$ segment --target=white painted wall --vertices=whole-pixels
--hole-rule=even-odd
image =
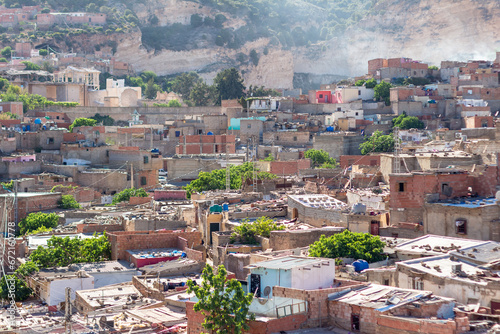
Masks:
[[[75,291],[91,289],[94,289],[94,278],[90,276],[91,277],[76,278],[64,279],[60,279],[54,280],[50,282],[49,290],[45,300],[48,305],[51,306],[57,305],[65,300],[65,292],[67,287],[70,287],[72,290],[71,295],[71,299],[74,300],[75,298]]]
[[[310,290],[324,288],[329,288],[332,286],[335,275],[335,259],[326,259],[321,262],[321,267],[311,265],[309,266],[294,268],[292,270],[292,288],[297,289],[301,289]]]

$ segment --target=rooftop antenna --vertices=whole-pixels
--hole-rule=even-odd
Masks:
[[[393,173],[397,174],[401,173],[401,168],[400,157],[401,149],[399,137],[399,129],[398,127],[394,127],[393,131],[394,141],[394,150],[393,169]]]

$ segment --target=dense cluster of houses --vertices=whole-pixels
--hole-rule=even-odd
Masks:
[[[65,324],[77,332],[101,331],[201,333],[204,314],[194,311],[195,295],[186,293],[187,281],[201,282],[200,274],[206,263],[225,266],[230,277],[240,281],[244,290],[254,295],[249,333],[270,333],[325,327],[364,333],[464,333],[498,327],[500,307],[500,192],[500,122],[500,51],[494,61],[442,62],[440,70],[429,69],[427,65],[407,58],[370,60],[364,80],[393,81],[403,77],[431,78],[431,84],[397,86],[390,89],[390,105],[374,100],[374,89],[355,85],[325,85],[316,91],[282,90],[282,96],[253,98],[247,107],[234,100],[223,101],[220,107],[147,107],[142,104],[140,89],[109,79],[102,91],[98,85],[99,71],[72,66],[55,74],[52,81],[39,82],[29,73],[10,75],[12,84],[28,84],[30,91],[54,100],[82,102],[76,107],[51,106],[23,113],[23,102],[0,102],[1,109],[20,116],[16,119],[0,119],[0,175],[4,181],[14,180],[15,191],[0,190],[1,222],[18,222],[33,212],[58,212],[60,225],[49,232],[15,238],[16,265],[24,263],[35,249],[45,246],[52,235],[84,239],[105,232],[111,246],[111,260],[44,269],[31,275],[27,281],[35,296],[18,305],[18,329],[55,330]],[[322,236],[333,236],[346,230],[378,236],[385,242],[384,260],[360,267],[355,260],[308,257],[308,247]],[[220,189],[187,194],[183,186],[205,173],[252,161],[255,169],[277,175],[272,179],[245,178],[240,189]],[[282,228],[256,238],[256,243],[244,243],[233,237],[234,230],[242,224],[254,222],[262,217],[272,218]],[[361,154],[360,145],[377,130],[395,137],[395,151]],[[408,129],[392,132],[392,119],[404,113],[423,121],[425,129]],[[305,156],[308,149],[325,150],[338,164],[323,169]],[[149,197],[132,197],[127,201],[112,205],[113,195],[132,187],[146,190]],[[111,117],[115,125],[78,126],[67,130],[76,118]],[[83,208],[70,210],[58,210],[58,203],[64,194],[72,194]],[[70,319],[66,315],[68,297],[73,311]],[[3,319],[0,324],[5,330],[12,324]],[[69,286],[71,297],[62,293]],[[16,206],[7,204],[15,196]]]

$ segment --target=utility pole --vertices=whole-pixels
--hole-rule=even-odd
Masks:
[[[253,192],[255,193],[257,190],[256,178],[255,163],[256,152],[254,151],[255,149],[255,136],[252,136],[252,166],[253,170],[252,174]]]
[[[65,307],[65,333],[69,333],[70,334],[72,333],[71,314],[71,288],[67,287],[66,286]]]
[[[394,143],[394,156],[393,169],[393,173],[397,174],[401,173],[400,152],[401,148],[400,146],[399,133],[399,129],[400,128],[396,127],[393,129]]]
[[[150,146],[151,151],[153,148],[153,129],[151,125],[150,128],[150,133],[151,131],[150,136],[151,136],[150,143],[151,148]]]
[[[226,150],[225,154],[226,162],[226,191],[229,192],[230,190],[230,175],[229,156],[229,149],[228,136],[227,133],[225,137],[226,143]]]
[[[17,223],[18,225],[18,180],[14,180],[14,215],[14,220],[16,224],[16,229],[18,228]]]
[[[134,188],[134,174],[133,167],[133,163],[131,163],[130,174],[131,172],[131,188]]]

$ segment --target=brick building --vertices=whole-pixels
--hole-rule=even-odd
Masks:
[[[493,196],[496,192],[496,186],[498,183],[498,170],[497,166],[481,166],[479,171],[473,172],[469,172],[462,170],[447,168],[427,171],[396,174],[391,174],[389,179],[391,195],[389,203],[391,216],[391,221],[396,224],[402,222],[423,223],[424,213],[422,209],[425,203],[440,200],[447,200],[459,197],[464,197],[476,195],[486,197]]]
[[[380,155],[341,155],[340,158],[340,167],[343,169],[347,168],[353,165],[372,166],[380,166]]]
[[[235,135],[188,135],[186,136],[179,136],[179,143],[176,148],[176,154],[205,154],[230,153],[235,153]]]
[[[26,192],[18,192],[18,210],[17,212],[18,222],[24,218],[30,213],[55,209],[58,207],[58,202],[61,198],[61,193],[41,192],[42,193]],[[7,204],[8,217],[2,217],[2,219],[6,219],[6,221],[15,221],[15,212],[13,204],[14,197],[12,193],[0,194],[0,206]],[[2,214],[3,210],[1,210]]]
[[[109,240],[111,244],[111,256],[112,260],[128,259],[127,250],[133,250],[159,248],[171,248],[184,249],[187,247],[182,245],[183,241],[187,243],[188,247],[192,248],[201,245],[201,232],[167,231],[145,231],[123,232],[118,231],[116,232],[111,232],[107,234]]]

